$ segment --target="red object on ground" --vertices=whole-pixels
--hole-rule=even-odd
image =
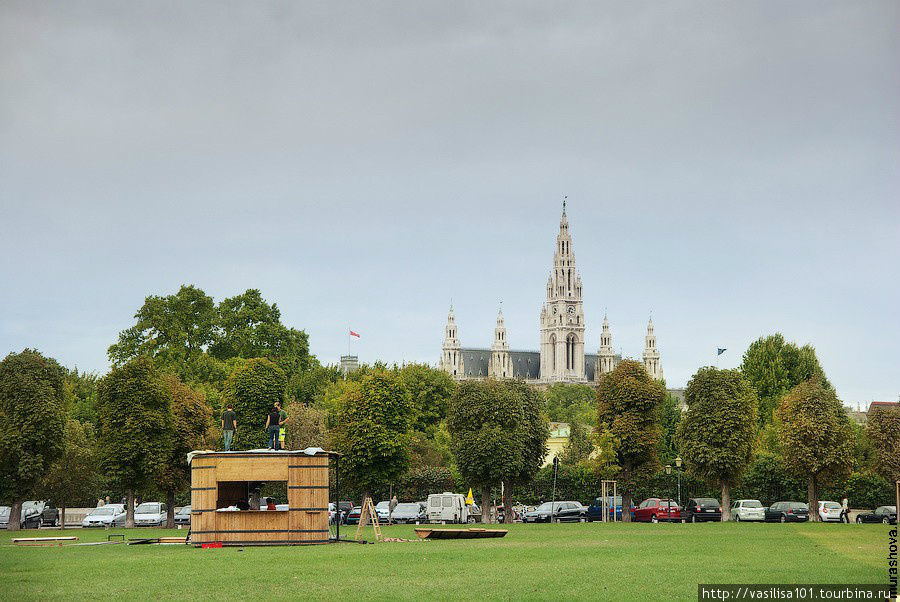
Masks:
[[[201,544],[201,548],[205,549],[210,548],[222,548],[223,546],[222,542],[209,542],[207,543],[203,543]]]

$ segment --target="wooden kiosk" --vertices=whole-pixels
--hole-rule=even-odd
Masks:
[[[328,543],[329,539],[328,523],[329,471],[331,460],[336,454],[321,450],[293,451],[252,450],[235,452],[200,451],[189,454],[191,469],[191,521],[190,542],[196,545],[211,542],[220,542],[224,545],[287,545]],[[288,504],[286,509],[272,511],[234,508],[246,508],[252,492],[263,483],[286,482]]]

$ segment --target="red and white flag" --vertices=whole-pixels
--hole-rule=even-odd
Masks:
[[[357,333],[352,330],[350,330],[349,333],[350,336],[354,336],[355,337],[360,338],[360,334]]]

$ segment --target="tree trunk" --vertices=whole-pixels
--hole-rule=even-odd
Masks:
[[[622,493],[622,522],[626,522],[628,523],[632,522],[631,506],[632,502],[632,496],[630,491]],[[611,505],[614,516],[616,511],[614,497]]]
[[[126,490],[126,519],[125,526],[128,528],[134,528],[134,490],[130,488]]]
[[[7,529],[13,531],[19,531],[21,527],[21,517],[23,500],[14,500],[10,510],[9,520]]]
[[[721,522],[726,522],[731,520],[731,511],[730,507],[731,503],[730,494],[730,484],[723,480],[721,483],[722,490],[721,499]]]
[[[818,511],[818,502],[817,481],[815,475],[811,475],[808,484],[808,492],[809,520],[815,522],[820,522],[820,517]]]
[[[503,493],[504,523],[511,524],[514,522],[513,511],[511,499],[511,481],[507,479],[504,483]]]
[[[491,501],[490,497],[491,489],[489,485],[483,485],[481,491],[481,501],[482,523],[491,523]]]
[[[62,505],[59,509],[59,523],[61,528],[65,530],[66,524],[66,506]]]
[[[175,494],[174,490],[168,490],[167,493],[167,505],[166,528],[171,529],[175,527],[175,523],[174,518],[175,511],[174,507],[175,503]]]

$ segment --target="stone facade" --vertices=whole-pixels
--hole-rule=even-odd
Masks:
[[[448,315],[439,367],[456,379],[515,378],[539,384],[549,384],[561,382],[578,383],[597,383],[602,375],[612,371],[622,358],[613,351],[609,320],[604,316],[599,348],[596,355],[585,353],[585,322],[581,277],[576,268],[575,254],[564,202],[556,243],[552,269],[547,281],[546,296],[540,315],[540,351],[518,351],[510,350],[501,309],[498,314],[491,348],[462,348],[452,305]],[[644,365],[650,375],[661,380],[663,375],[652,319],[648,324],[643,357]]]

